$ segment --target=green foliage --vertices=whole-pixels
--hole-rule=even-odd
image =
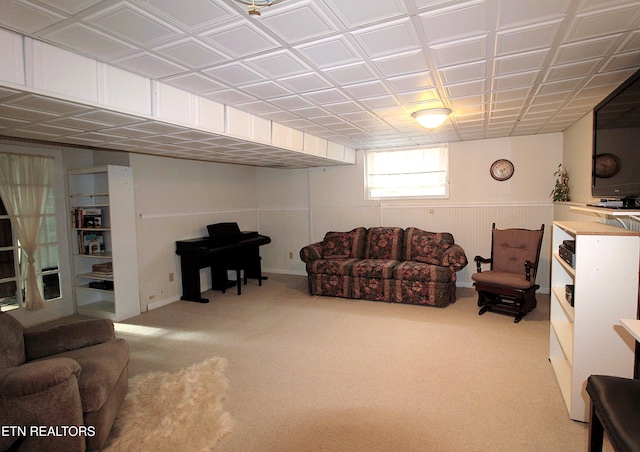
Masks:
[[[550,196],[554,202],[563,201],[569,201],[569,176],[567,170],[563,167],[562,163],[560,163],[554,175],[556,179],[554,187],[550,194]]]

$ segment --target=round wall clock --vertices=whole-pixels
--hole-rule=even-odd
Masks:
[[[609,178],[614,176],[620,171],[620,167],[621,163],[619,158],[615,155],[608,153],[596,155],[595,160],[594,173],[596,177],[603,178]]]
[[[490,169],[490,173],[493,178],[498,181],[503,181],[507,180],[513,176],[514,172],[514,166],[512,162],[506,159],[499,159],[492,163]]]

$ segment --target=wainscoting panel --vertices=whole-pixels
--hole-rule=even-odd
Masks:
[[[310,221],[310,211],[306,208],[292,209],[260,209],[259,214],[259,232],[272,238],[272,243],[262,247],[260,251],[262,258],[263,271],[267,272],[306,275],[305,269],[299,257],[299,250],[311,242],[309,237]]]
[[[541,291],[548,292],[550,282],[550,256],[551,228],[553,220],[553,205],[549,203],[533,203],[527,204],[447,205],[383,205],[381,209],[382,225],[406,227],[413,226],[432,232],[451,232],[457,244],[464,248],[470,265],[458,273],[458,286],[465,287],[472,287],[471,274],[476,271],[473,259],[477,254],[489,258],[491,246],[491,228],[494,221],[497,228],[516,228],[537,229],[544,223],[545,229],[537,280],[541,287]]]
[[[224,222],[237,222],[242,230],[258,230],[256,209],[241,210],[197,213],[181,213],[141,214],[137,224],[138,247],[140,280],[140,295],[142,311],[147,311],[147,305],[152,304],[156,306],[179,299],[182,294],[180,263],[180,258],[175,252],[175,242],[181,240],[208,236],[206,226],[213,223]],[[211,287],[210,271],[201,269],[201,287],[203,291]],[[144,250],[154,250],[154,254],[150,254]]]

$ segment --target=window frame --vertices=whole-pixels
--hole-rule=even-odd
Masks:
[[[366,199],[379,201],[392,200],[431,199],[449,199],[449,147],[447,143],[433,145],[405,148],[383,149],[369,149],[365,151],[364,161],[365,173],[365,193]],[[440,154],[444,153],[444,156],[440,155],[441,165],[435,171],[443,173],[442,182],[439,186],[444,192],[440,194],[427,194],[423,193],[414,195],[408,194],[381,196],[372,196],[372,190],[379,187],[372,187],[370,178],[376,174],[371,174],[370,161],[371,154],[391,154],[395,152],[409,152],[413,151],[423,153],[425,150],[438,149]],[[395,173],[398,174],[419,174],[414,171],[407,171],[404,173]],[[421,171],[418,173],[427,174],[427,171]],[[404,187],[405,190],[411,187]]]
[[[0,219],[5,219],[10,221],[12,242],[11,246],[0,247],[0,251],[11,251],[13,255],[14,276],[4,277],[0,277],[0,284],[16,283],[16,303],[12,304],[0,305],[0,311],[10,311],[16,309],[26,308],[26,302],[24,299],[24,287],[26,276],[23,276],[21,271],[22,249],[15,231],[15,228],[8,213],[6,214],[0,214]],[[45,270],[41,267],[37,274],[40,278],[43,294],[43,301],[46,303],[52,301],[62,298],[60,267],[60,257],[59,252],[56,252],[57,267],[54,269]],[[43,217],[52,221],[55,228],[55,241],[47,240],[44,236],[44,231],[41,229],[39,240],[39,246],[55,246],[58,251],[60,246],[58,230],[55,195],[53,191],[48,194],[47,207]],[[45,288],[44,276],[57,275],[58,285],[58,295],[51,298],[47,298]],[[38,259],[41,258],[39,247],[38,254]]]

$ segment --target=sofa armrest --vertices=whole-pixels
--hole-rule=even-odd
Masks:
[[[299,254],[302,261],[306,263],[311,261],[320,259],[323,257],[322,246],[322,242],[317,242],[306,246],[301,249]]]
[[[86,447],[85,435],[41,435],[33,433],[33,429],[69,426],[79,427],[84,425],[82,405],[78,381],[79,376],[82,370],[77,362],[69,358],[54,358],[46,360],[33,362],[0,370],[0,424],[14,426],[16,430],[11,430],[8,435],[0,435],[0,450],[49,450],[53,451],[63,450],[84,451]]]
[[[93,345],[106,342],[115,338],[115,333],[113,323],[110,319],[90,319],[56,327],[42,331],[26,332],[24,335],[26,359],[29,361],[53,355],[67,351],[82,348]]]
[[[462,247],[456,244],[451,245],[444,253],[442,260],[442,265],[445,266],[452,267],[456,272],[462,270],[468,263],[466,255]]]
[[[27,363],[20,366],[7,368],[0,373],[0,397],[4,399],[16,398],[34,395],[48,390],[67,380],[72,376],[79,377],[82,371],[80,365],[72,359],[68,358],[54,358],[47,360]]]

